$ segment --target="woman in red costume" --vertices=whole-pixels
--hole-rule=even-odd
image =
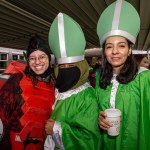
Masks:
[[[4,131],[0,135],[0,150],[43,150],[43,142],[45,139],[45,129],[44,131],[45,120],[47,120],[52,110],[52,106],[54,102],[54,87],[52,74],[52,70],[50,64],[50,51],[45,41],[38,36],[35,36],[30,39],[27,52],[27,65],[23,68],[24,67],[19,68],[19,66],[15,71],[15,73],[10,71],[11,75],[9,78],[0,90],[0,131]]]

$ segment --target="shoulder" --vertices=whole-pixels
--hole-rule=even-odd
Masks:
[[[143,67],[139,67],[138,72],[138,74],[144,71],[149,70],[147,68]]]
[[[19,85],[19,83],[23,76],[22,73],[18,73],[14,74],[10,74],[10,76],[5,83],[4,88],[6,84],[6,88],[7,87],[10,85],[12,87],[20,86]]]
[[[11,74],[11,75],[8,80],[13,80],[14,82],[18,80],[21,80],[23,76],[23,74],[21,73],[14,73],[16,74]]]
[[[89,87],[83,91],[83,94],[82,92],[80,96],[84,95],[83,96],[83,99],[86,99],[84,101],[85,103],[89,103],[90,104],[94,102],[94,100],[96,104],[97,100],[95,88],[94,88],[91,86]],[[94,104],[92,104],[92,105],[93,105]]]
[[[141,85],[144,85],[149,84],[150,86],[150,70],[144,68],[140,68],[134,80],[132,81],[139,84],[139,82],[143,84]]]
[[[94,95],[95,93],[95,89],[91,86],[90,86],[83,91],[85,93],[83,94],[90,95]]]
[[[137,76],[141,77],[145,77],[150,78],[150,70],[147,69],[143,67],[140,67],[138,72]]]
[[[16,61],[12,61],[7,67],[4,72],[4,73],[11,74],[15,74],[20,72],[24,72],[25,68],[26,68],[26,64],[22,62]]]

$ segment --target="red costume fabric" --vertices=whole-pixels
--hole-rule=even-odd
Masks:
[[[44,130],[45,122],[49,117],[50,114],[52,110],[52,106],[54,102],[54,87],[53,83],[40,82],[40,80],[34,87],[32,84],[31,78],[27,77],[23,72],[23,69],[20,69],[20,73],[15,72],[7,81],[4,85],[0,91],[0,97],[1,95],[0,102],[0,117],[5,127],[4,140],[7,136],[6,140],[2,141],[3,145],[7,144],[9,137],[8,135],[10,131],[11,149],[12,150],[41,150],[43,149],[43,145],[45,138],[45,132]],[[3,146],[0,149],[5,149]],[[1,143],[0,141],[0,145],[1,147]]]
[[[26,64],[23,63],[18,61],[14,61],[10,62],[10,63],[6,69],[4,71],[5,74],[11,74],[9,73],[13,74],[21,72],[25,70]]]
[[[26,66],[27,65],[18,61],[13,61],[11,62],[10,62],[9,66],[4,70],[3,74],[13,74],[21,72],[19,71],[24,71]],[[2,78],[0,75],[0,89],[1,89],[3,85],[4,85],[7,80],[5,77],[4,79],[2,75]]]
[[[20,86],[22,90],[22,96],[25,102],[24,103],[22,107],[23,115],[20,119],[20,122],[23,127],[22,131],[19,134],[20,137],[22,141],[26,140],[28,132],[30,132],[30,134],[29,138],[35,138],[41,141],[45,140],[44,139],[44,132],[45,120],[47,120],[52,110],[52,106],[54,102],[54,88],[52,84],[48,84],[44,82],[38,82],[36,86],[33,87],[31,80],[31,79],[25,76],[24,75],[22,79],[20,82]]]

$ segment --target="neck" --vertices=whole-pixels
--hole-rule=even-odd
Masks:
[[[45,82],[49,82],[50,80],[50,75],[48,76],[44,78],[45,77],[36,76],[36,80],[37,79],[40,81]]]
[[[114,67],[113,68],[113,73],[118,74],[119,74],[121,69],[122,69],[123,65],[122,66]]]

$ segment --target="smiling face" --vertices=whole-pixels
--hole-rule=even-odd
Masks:
[[[36,73],[34,74],[40,75],[42,74],[48,69],[49,65],[49,59],[47,55],[47,54],[42,51],[38,50],[37,50],[33,52],[32,52],[29,57],[29,60],[28,58],[30,68]]]
[[[127,58],[131,53],[131,47],[130,49],[127,41],[124,37],[117,36],[113,36],[115,37],[110,37],[106,40],[105,47],[105,53],[107,61],[111,64],[112,67],[114,72],[119,73],[122,68],[123,67],[125,62],[127,59]]]

